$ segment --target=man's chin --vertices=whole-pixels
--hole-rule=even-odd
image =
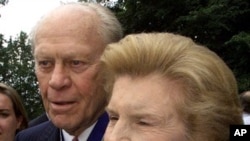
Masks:
[[[71,120],[69,119],[67,115],[63,115],[59,114],[61,115],[53,115],[51,116],[51,120],[54,125],[59,128],[66,129],[68,129],[72,124]]]

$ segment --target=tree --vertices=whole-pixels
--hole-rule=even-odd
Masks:
[[[9,1],[10,0],[0,0],[0,5],[3,4],[1,5],[6,5]]]
[[[103,0],[78,0],[78,2],[95,2],[99,3]]]
[[[113,10],[122,24],[125,32],[125,34],[145,32],[162,32],[166,31],[181,34],[189,37],[193,39],[198,43],[205,45],[218,54],[228,65],[233,71],[237,79],[239,87],[239,93],[250,89],[250,69],[247,64],[250,64],[250,28],[248,20],[250,17],[250,0],[118,0],[116,5],[110,7],[107,4],[106,6]],[[7,41],[0,33],[0,81],[5,82],[16,88],[22,97],[30,118],[33,118],[40,114],[43,110],[42,104],[39,95],[38,86],[34,72],[34,64],[30,50],[31,48],[29,43],[27,43],[27,34],[21,32],[19,36],[13,40],[11,38]],[[78,0],[82,2],[87,0]],[[97,0],[97,2],[106,2]]]
[[[249,23],[247,21],[250,17],[250,0],[200,0],[193,3],[193,7],[191,4],[189,14],[182,16],[177,19],[175,24],[179,28],[175,30],[184,35],[188,36],[192,38],[197,42],[205,45],[215,52],[226,62],[229,67],[233,70],[238,82],[239,88],[239,93],[250,89],[250,73],[249,69],[246,65],[250,63],[249,57],[250,41],[249,35],[250,31]],[[188,1],[186,2],[190,4],[192,0]]]
[[[0,50],[1,57],[2,63],[1,61],[0,77],[0,81],[10,85],[15,88],[22,98],[28,114],[29,118],[31,119],[39,115],[43,110],[43,108],[38,89],[38,84],[35,76],[34,69],[34,61],[32,61],[31,47],[28,43],[28,37],[26,33],[22,32],[21,32],[19,36],[14,40],[13,41],[11,36],[7,43],[6,41],[7,45],[6,47],[3,46],[4,42],[2,42]],[[1,42],[1,37],[0,40]]]
[[[233,66],[232,68],[234,72],[235,75],[237,76],[240,88],[242,91],[249,90],[250,82],[250,69],[248,65],[250,64],[250,56],[249,58],[250,52],[250,33],[244,32],[243,31],[233,36],[232,37],[229,41],[225,42],[225,60],[229,60],[228,61],[229,66]]]
[[[124,28],[125,34],[145,32],[162,32],[166,31],[176,33],[190,37],[197,43],[205,45],[218,54],[229,66],[234,72],[239,83],[239,92],[245,91],[250,89],[250,72],[246,65],[246,64],[250,64],[249,59],[249,50],[250,46],[249,41],[250,28],[248,20],[250,17],[250,0],[163,0],[119,0],[117,6],[111,7],[111,8],[116,14],[119,20],[122,24]]]

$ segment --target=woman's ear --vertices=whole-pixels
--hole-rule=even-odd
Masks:
[[[17,122],[16,130],[20,129],[23,119],[23,118],[24,117],[20,116],[16,118]]]

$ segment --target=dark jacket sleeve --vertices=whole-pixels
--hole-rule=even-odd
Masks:
[[[19,132],[16,136],[15,141],[60,141],[60,130],[53,125],[50,121],[48,121],[43,123],[42,123],[38,125],[24,130]]]

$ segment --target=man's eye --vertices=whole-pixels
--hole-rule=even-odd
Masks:
[[[53,64],[49,61],[39,61],[38,64],[40,67],[47,68],[51,66]]]
[[[73,60],[69,62],[69,66],[76,72],[82,72],[86,70],[89,66],[90,64],[88,62],[80,60]]]
[[[82,62],[77,60],[74,60],[70,63],[74,66],[78,66],[82,64]]]

